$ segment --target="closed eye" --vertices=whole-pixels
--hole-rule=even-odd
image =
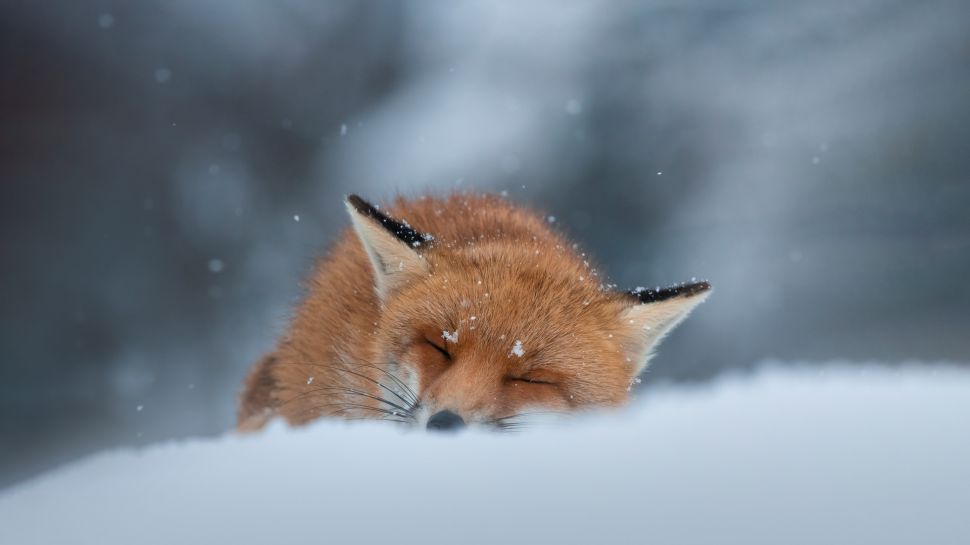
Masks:
[[[556,385],[556,383],[550,381],[529,377],[508,377],[508,380],[514,382],[523,382],[532,384],[545,385]]]
[[[451,357],[447,350],[443,347],[430,340],[426,339],[427,343],[430,345],[440,353],[448,360],[450,361]]]

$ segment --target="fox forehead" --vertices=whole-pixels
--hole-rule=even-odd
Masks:
[[[539,260],[530,247],[509,248],[499,244],[480,243],[471,256],[464,252],[446,251],[429,255],[430,271],[426,277],[387,299],[384,312],[385,324],[402,345],[417,340],[437,341],[456,357],[471,356],[489,361],[493,365],[521,375],[540,368],[564,371],[611,353],[621,355],[624,336],[617,317],[621,304],[614,295],[602,290],[591,272],[585,268],[563,266],[563,255]]]

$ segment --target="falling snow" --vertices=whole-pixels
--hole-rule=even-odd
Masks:
[[[525,352],[522,341],[517,339],[514,343],[510,353],[510,355],[514,355],[520,358],[524,356]]]
[[[170,69],[162,67],[155,70],[154,75],[156,81],[163,84],[168,82],[172,78],[172,73]]]

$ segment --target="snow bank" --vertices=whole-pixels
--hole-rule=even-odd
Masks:
[[[664,390],[622,415],[600,415],[569,425],[512,435],[473,433],[442,437],[374,425],[351,425],[329,422],[296,431],[277,428],[259,436],[186,441],[142,450],[103,453],[34,480],[0,495],[0,544],[340,543],[747,543],[969,543],[970,535],[970,372],[951,367],[861,368],[830,366],[825,371],[768,369],[748,378],[730,378],[708,388]]]

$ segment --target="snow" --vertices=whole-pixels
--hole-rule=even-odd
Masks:
[[[456,343],[458,342],[458,331],[450,332],[444,329],[442,336],[447,342]]]
[[[654,389],[627,411],[592,416],[569,423],[510,435],[477,431],[445,436],[403,431],[385,423],[352,424],[330,421],[294,431],[277,426],[262,434],[190,440],[98,454],[0,493],[0,544],[32,544],[313,543],[560,543],[880,543],[964,544],[970,532],[970,439],[965,422],[970,410],[970,373],[964,368],[925,365],[894,367],[829,365],[764,369],[752,376],[726,378],[708,386]]]
[[[168,82],[172,78],[172,73],[170,69],[162,67],[155,70],[154,75],[156,81],[163,84]]]
[[[517,339],[514,343],[510,353],[510,355],[514,355],[520,358],[524,356],[525,352],[522,341]]]
[[[113,15],[109,13],[103,13],[98,16],[98,21],[99,27],[106,30],[110,28],[114,25],[115,19]]]

